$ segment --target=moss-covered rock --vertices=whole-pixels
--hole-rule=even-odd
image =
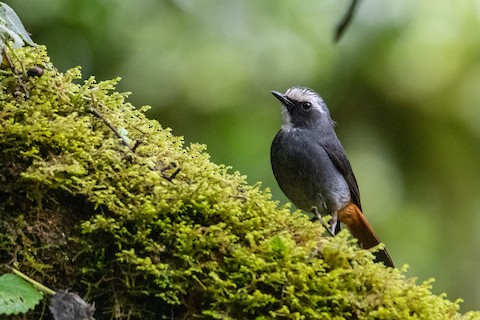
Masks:
[[[78,68],[60,74],[50,63],[44,47],[18,49],[9,53],[14,66],[3,64],[0,76],[0,261],[13,265],[37,280],[55,289],[71,288],[96,302],[96,319],[171,319],[175,318],[230,319],[475,319],[478,312],[460,316],[458,303],[432,294],[430,282],[417,285],[414,279],[407,279],[400,270],[373,263],[371,253],[357,247],[345,231],[335,238],[323,237],[322,224],[311,222],[299,212],[291,213],[288,207],[279,208],[268,191],[245,183],[244,177],[224,166],[211,163],[203,145],[195,144],[185,147],[181,138],[174,136],[156,121],[147,119],[144,114],[145,108],[138,110],[125,101],[126,95],[114,91],[117,80],[96,83],[93,77],[79,85],[80,73]]]

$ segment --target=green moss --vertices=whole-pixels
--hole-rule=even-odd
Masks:
[[[4,66],[0,78],[1,87],[0,124],[0,240],[2,261],[13,264],[29,275],[56,289],[71,288],[87,295],[87,300],[95,300],[97,308],[96,318],[169,319],[173,318],[236,319],[460,319],[459,303],[431,294],[431,281],[417,285],[414,279],[407,279],[401,271],[373,263],[371,253],[358,248],[345,231],[333,239],[322,237],[323,228],[298,212],[291,213],[288,207],[279,208],[268,191],[245,183],[245,178],[227,167],[211,163],[203,145],[186,145],[156,121],[147,119],[144,114],[146,108],[136,109],[124,100],[128,96],[114,91],[118,79],[96,83],[93,77],[79,85],[80,73],[78,68],[60,74],[50,63],[43,47],[18,49],[15,69],[22,71],[37,65],[45,69],[42,77],[31,77]],[[468,313],[463,319],[480,318],[478,313]]]

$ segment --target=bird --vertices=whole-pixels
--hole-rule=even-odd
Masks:
[[[282,124],[272,143],[270,153],[272,170],[281,190],[296,207],[307,212],[312,212],[321,218],[327,215],[331,216],[327,229],[332,236],[337,234],[341,229],[340,221],[345,225],[363,248],[368,249],[380,244],[380,240],[367,220],[362,211],[359,188],[350,163],[344,149],[335,132],[335,124],[330,115],[329,109],[320,95],[315,91],[306,87],[296,86],[288,89],[285,94],[275,91],[270,92],[282,103]],[[375,251],[375,260],[382,263],[388,267],[394,267],[393,261],[385,248]]]

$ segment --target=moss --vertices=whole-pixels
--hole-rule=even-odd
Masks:
[[[479,313],[459,314],[459,301],[451,302],[443,295],[432,295],[430,280],[418,285],[401,271],[373,263],[371,252],[359,249],[345,232],[334,238],[323,238],[323,228],[298,212],[291,213],[288,207],[280,207],[260,185],[248,186],[244,177],[226,167],[211,162],[204,146],[196,144],[184,146],[182,139],[143,114],[146,108],[136,109],[125,101],[127,94],[114,92],[118,79],[97,83],[92,77],[80,84],[79,67],[60,74],[50,62],[43,47],[16,49],[13,60],[14,68],[2,65],[0,119],[0,253],[2,262],[15,265],[25,273],[54,288],[70,288],[86,295],[86,299],[96,301],[96,318],[170,319],[175,318],[230,319],[478,319]],[[44,68],[43,76],[30,76],[24,71],[36,66]]]

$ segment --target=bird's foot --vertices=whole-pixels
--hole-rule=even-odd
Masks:
[[[334,230],[335,230],[336,220],[333,226],[331,225],[332,217],[328,215],[324,217],[320,214],[316,206],[312,206],[311,210],[314,215],[314,217],[310,220],[313,220],[318,219],[327,231],[332,237],[334,236],[334,232],[331,231]]]

